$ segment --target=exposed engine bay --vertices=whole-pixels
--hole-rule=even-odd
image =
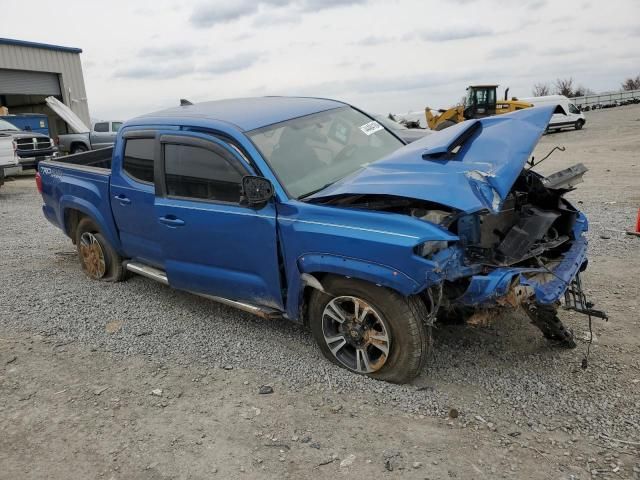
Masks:
[[[516,181],[511,191],[505,200],[499,213],[466,215],[458,219],[449,229],[461,237],[469,262],[498,266],[539,266],[541,256],[547,261],[556,258],[566,251],[574,237],[573,228],[579,213],[563,196],[582,180],[582,175],[588,170],[580,164],[546,178],[528,169],[524,169]]]

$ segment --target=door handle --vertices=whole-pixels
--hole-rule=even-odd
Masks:
[[[169,216],[159,217],[159,222],[163,224],[173,228],[183,226],[184,226],[186,222],[171,215]]]
[[[125,196],[120,194],[121,195],[118,195],[114,196],[114,199],[120,202],[121,205],[127,205],[131,203],[131,200]]]

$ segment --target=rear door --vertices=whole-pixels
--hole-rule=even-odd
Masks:
[[[160,268],[164,266],[163,258],[158,236],[159,225],[154,210],[156,187],[154,178],[158,154],[158,144],[155,131],[128,132],[123,136],[124,144],[115,150],[115,155],[120,155],[119,159],[114,158],[114,166],[111,177],[110,201],[113,214],[119,233],[125,256]]]
[[[274,204],[270,202],[257,210],[241,204],[241,181],[243,176],[252,173],[251,168],[241,154],[226,142],[215,137],[196,133],[174,132],[160,135],[160,192],[155,205],[156,218],[161,230],[160,236],[165,262],[165,267],[170,285],[182,289],[275,308],[283,309],[276,237],[276,213]]]

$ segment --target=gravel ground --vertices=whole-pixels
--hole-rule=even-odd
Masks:
[[[72,341],[90,360],[121,363],[143,358],[185,368],[228,368],[275,384],[308,405],[318,401],[338,405],[366,405],[382,416],[444,419],[453,407],[461,414],[449,427],[466,440],[472,432],[483,432],[482,442],[509,450],[517,441],[503,433],[523,432],[532,445],[552,446],[545,458],[568,478],[587,478],[594,469],[597,477],[637,478],[640,431],[640,332],[639,311],[640,239],[623,234],[633,224],[640,201],[640,107],[633,106],[588,113],[586,129],[544,136],[535,153],[540,158],[555,145],[565,145],[568,151],[555,153],[537,169],[546,174],[581,161],[590,169],[583,184],[568,196],[588,215],[590,222],[590,267],[585,276],[586,288],[599,306],[609,311],[611,322],[594,321],[595,337],[586,371],[579,367],[587,349],[584,341],[573,351],[551,347],[520,313],[505,313],[488,327],[444,326],[435,330],[435,352],[424,373],[410,386],[396,386],[353,375],[325,361],[306,330],[285,321],[266,321],[138,277],[114,285],[88,281],[80,271],[71,241],[44,220],[32,177],[27,175],[7,183],[0,191],[0,244],[4,247],[0,262],[2,298],[0,305],[0,335],[19,341],[61,345]],[[536,478],[537,447],[514,471],[509,465],[503,476],[523,472],[519,478]],[[563,312],[563,318],[582,338],[588,330],[584,317]],[[568,470],[565,453],[580,467]],[[481,469],[478,478],[491,478],[490,470]],[[359,427],[378,435],[371,423]],[[604,450],[593,452],[592,443],[603,445]],[[446,462],[456,466],[454,450]],[[426,478],[423,471],[416,478]]]

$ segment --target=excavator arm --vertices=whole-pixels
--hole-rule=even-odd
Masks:
[[[459,105],[460,106],[452,107],[446,110],[440,109],[437,115],[434,115],[433,111],[430,107],[426,107],[425,110],[427,125],[431,130],[441,130],[464,120],[463,111],[463,107]]]

